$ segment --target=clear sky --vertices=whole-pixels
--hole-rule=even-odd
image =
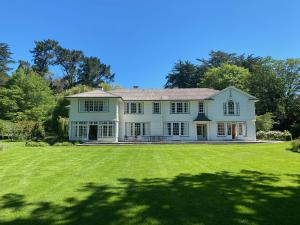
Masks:
[[[300,0],[253,0],[249,1],[239,0],[137,0],[20,0],[1,0],[0,5],[1,9],[0,18],[1,23],[0,36],[0,42],[7,42],[11,47],[14,59],[32,60],[29,50],[34,47],[34,40],[53,39],[58,40],[63,47],[74,49],[83,50],[86,55],[99,57],[104,63],[111,65],[112,70],[116,75],[115,82],[124,87],[140,86],[158,88],[163,86],[165,82],[165,77],[178,59],[194,61],[198,58],[207,57],[210,50],[221,50],[240,53],[253,54],[260,56],[272,56],[276,58],[300,57]]]

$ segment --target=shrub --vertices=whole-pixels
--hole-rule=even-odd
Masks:
[[[45,142],[30,141],[29,141],[27,142],[26,142],[25,146],[30,147],[44,147],[49,146],[49,144]]]
[[[71,142],[57,142],[52,145],[54,146],[71,146],[75,145]]]
[[[257,131],[270,131],[273,127],[273,126],[275,123],[273,114],[269,112],[266,113],[262,115],[256,116],[256,127]]]
[[[300,154],[300,139],[295,139],[297,140],[292,141],[292,149],[291,150],[295,152],[299,152]]]
[[[266,140],[273,140],[288,141],[292,140],[292,137],[290,132],[288,131],[282,131],[284,132],[278,131],[258,131],[256,134],[257,139]]]

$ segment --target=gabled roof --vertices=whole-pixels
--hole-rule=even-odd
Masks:
[[[254,96],[247,93],[233,86],[230,86],[226,88],[221,90],[221,91],[218,92],[210,96],[211,100],[212,99],[216,96],[228,90],[229,89],[233,89],[238,92],[242,94],[247,96],[248,98],[249,96],[249,100],[259,101],[258,100],[255,96]]]

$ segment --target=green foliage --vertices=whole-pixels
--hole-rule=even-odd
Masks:
[[[166,80],[167,78],[167,83],[165,84],[165,88],[175,88],[173,87],[182,88],[192,88],[197,86],[197,81],[199,78],[198,69],[195,65],[188,61],[184,61],[184,62],[180,60],[174,66],[173,70],[167,75]]]
[[[114,79],[114,74],[111,73],[109,64],[108,66],[100,62],[100,59],[96,57],[84,57],[83,62],[80,67],[79,75],[78,79],[78,83],[85,85],[88,85],[94,87],[100,86],[98,85],[102,83],[112,82]]]
[[[0,89],[0,117],[9,120],[17,121],[18,120],[26,120],[45,121],[50,114],[54,106],[54,97],[52,94],[47,82],[41,77],[32,71],[25,73],[23,69],[17,69],[13,74],[11,78],[7,83],[5,87]]]
[[[288,141],[292,140],[292,136],[290,132],[288,131],[282,131],[284,132],[278,131],[258,131],[256,134],[257,139],[262,140],[273,140],[284,141]]]
[[[59,46],[59,44],[56,40],[46,39],[48,40],[40,41],[35,41],[35,45],[34,49],[30,51],[33,55],[34,66],[31,68],[40,75],[44,77],[48,74],[49,74],[49,65],[55,65],[56,61],[56,51]]]
[[[219,67],[215,67],[211,68],[205,73],[203,78],[198,85],[198,86],[202,87],[215,88],[213,89],[221,90],[229,86],[234,86],[240,89],[244,90],[246,89],[245,85],[245,81],[250,75],[249,70],[235,65],[225,64],[221,64],[221,66]]]
[[[63,69],[64,75],[63,80],[67,81],[66,82],[65,87],[68,88],[73,87],[76,83],[78,75],[79,67],[81,64],[83,60],[84,56],[82,51],[75,50],[71,50],[60,47],[59,46],[56,50],[56,55],[57,59],[56,64],[61,66]]]
[[[1,84],[1,76],[5,75],[10,69],[11,71],[11,69],[8,65],[14,62],[11,57],[12,53],[10,51],[10,47],[5,43],[0,43],[0,86]]]
[[[45,147],[49,146],[49,144],[45,142],[37,141],[29,141],[25,143],[25,146],[28,147]]]
[[[268,112],[264,114],[259,116],[256,116],[256,130],[259,131],[270,131],[275,123],[273,114],[269,112]]]
[[[59,116],[58,119],[58,136],[61,138],[67,138],[68,136],[69,120],[70,119],[66,118]]]
[[[75,145],[71,142],[57,142],[52,145],[54,146],[71,146]]]
[[[300,154],[300,139],[297,139],[292,141],[292,146],[291,150],[295,152],[299,152]]]
[[[69,111],[67,107],[70,103],[69,100],[65,99],[65,96],[67,96],[84,92],[89,91],[93,90],[92,89],[91,87],[83,85],[78,85],[61,93],[56,96],[56,104],[53,110],[52,116],[50,120],[48,122],[47,120],[48,127],[52,127],[50,128],[57,134],[59,131],[59,117],[68,118],[69,115],[68,114]]]

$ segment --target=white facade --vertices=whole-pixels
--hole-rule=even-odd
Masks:
[[[69,114],[70,124],[69,134],[70,140],[83,140],[81,141],[96,140],[100,142],[137,141],[185,141],[210,140],[214,141],[219,140],[237,140],[256,141],[255,116],[255,104],[256,98],[233,87],[229,87],[212,95],[208,98],[195,100],[151,100],[127,101],[122,99],[122,97],[91,97],[87,98],[83,97],[78,98],[74,97],[70,98],[70,110]],[[178,107],[179,113],[172,113],[172,106]],[[97,112],[83,112],[85,107],[91,111],[95,110]],[[89,106],[85,101],[93,102],[94,106]],[[203,107],[198,105],[203,103]],[[154,102],[156,108],[154,111]]]

